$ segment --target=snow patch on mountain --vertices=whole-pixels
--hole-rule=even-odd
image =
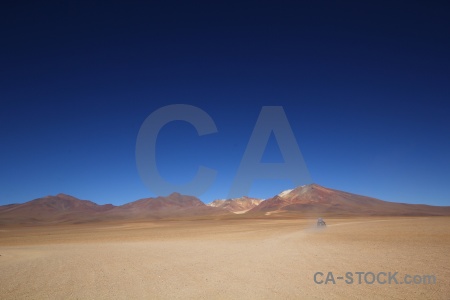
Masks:
[[[282,197],[288,195],[291,191],[292,193],[293,189],[288,189],[290,190],[286,190],[282,192],[279,194],[277,195],[280,197]]]

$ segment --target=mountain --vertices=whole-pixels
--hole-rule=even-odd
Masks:
[[[98,215],[114,208],[114,206],[110,204],[104,205],[99,205],[91,201],[85,200],[81,200],[72,196],[64,194],[59,194],[55,196],[48,196],[40,198],[21,204],[13,204],[2,206],[0,208],[0,224],[11,223],[30,223],[53,222],[59,222],[79,220],[90,219],[94,218]]]
[[[158,219],[163,218],[184,217],[224,215],[229,214],[227,211],[221,208],[209,207],[197,198],[193,196],[182,195],[178,193],[173,193],[170,195],[165,197],[161,196],[154,198],[146,198],[142,199],[116,207],[105,214],[113,218],[153,218]]]
[[[230,199],[216,200],[208,204],[208,206],[213,207],[221,208],[233,213],[238,214],[242,214],[259,205],[263,200],[261,199],[252,198],[244,196],[240,198]]]
[[[285,191],[271,198],[261,202],[260,204],[249,211],[248,214],[253,214],[264,213],[265,215],[294,212],[308,216],[331,215],[335,216],[344,215],[364,216],[373,215],[395,215],[400,216],[405,215],[409,216],[434,215],[450,215],[450,206],[443,207],[418,204],[409,204],[389,202],[365,196],[358,195],[333,189],[326,188],[316,184],[310,184]]]
[[[41,224],[64,223],[80,223],[98,221],[121,221],[145,219],[180,218],[218,216],[231,214],[225,209],[207,206],[196,197],[183,195],[178,193],[174,193],[166,197],[147,198],[128,203],[121,206],[115,206],[110,204],[104,205],[99,205],[91,201],[78,199],[72,196],[61,194],[40,198],[21,204],[13,204],[0,206],[0,225],[11,224]]]

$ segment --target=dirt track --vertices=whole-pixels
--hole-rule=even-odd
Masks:
[[[368,222],[353,219],[327,220],[330,226],[325,230],[314,230],[310,221],[290,220],[250,220],[173,222],[63,226],[32,228],[3,228],[0,232],[0,294],[2,299],[157,299],[394,299],[450,299],[450,229],[450,218],[373,218]],[[433,285],[357,284],[357,274],[352,285],[336,279],[336,284],[316,284],[313,277],[316,272],[332,272],[336,277],[357,272],[399,272],[397,277],[401,282],[404,274],[434,274],[438,282]]]

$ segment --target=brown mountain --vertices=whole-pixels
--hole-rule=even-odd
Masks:
[[[116,207],[104,214],[112,218],[139,218],[156,218],[191,217],[197,216],[220,215],[229,214],[226,210],[219,208],[207,206],[197,198],[193,196],[182,195],[178,193],[173,193],[166,197],[161,196],[154,198],[146,198],[142,199]]]
[[[450,215],[450,206],[443,207],[418,204],[409,204],[389,202],[369,197],[354,194],[337,190],[326,188],[316,184],[312,184],[285,191],[272,198],[266,200],[262,202],[256,207],[250,210],[247,214],[252,214],[263,213],[267,215],[279,213],[284,213],[293,212],[303,214],[306,216],[349,215],[395,215],[399,216],[404,215],[418,216],[423,215]]]
[[[174,193],[166,197],[147,198],[128,203],[121,206],[114,206],[110,204],[104,205],[99,205],[93,202],[85,200],[81,200],[68,195],[62,194],[40,198],[21,204],[13,204],[0,206],[0,225],[13,224],[45,224],[60,223],[64,222],[69,223],[80,223],[96,221],[121,220],[154,219],[170,218],[200,217],[226,215],[231,214],[225,209],[207,206],[196,197],[182,195],[178,193]]]
[[[244,196],[240,198],[230,199],[216,200],[208,204],[208,206],[213,207],[222,208],[230,212],[238,214],[242,214],[259,205],[263,200],[261,199],[252,198]]]
[[[104,205],[99,205],[93,202],[86,200],[81,200],[72,196],[63,194],[59,194],[55,196],[48,196],[40,198],[21,204],[13,204],[2,206],[0,208],[0,224],[11,223],[30,223],[53,222],[60,222],[80,220],[91,219],[104,212],[112,209],[114,206],[110,204]]]

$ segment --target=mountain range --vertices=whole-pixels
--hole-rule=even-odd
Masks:
[[[386,216],[435,216],[450,215],[450,206],[434,206],[418,204],[395,203],[323,187],[316,184],[311,184],[285,191],[271,198],[264,200],[247,197],[243,197],[235,199],[216,200],[207,205],[195,197],[173,193],[168,196],[142,199],[119,206],[115,206],[111,204],[99,205],[91,201],[79,199],[69,195],[61,194],[39,198],[20,204],[12,204],[0,206],[0,225],[17,224],[42,224],[75,223],[124,220],[142,220],[196,218],[226,218],[233,217],[278,216],[287,216],[291,215],[308,217],[329,216],[371,216],[375,215]]]

